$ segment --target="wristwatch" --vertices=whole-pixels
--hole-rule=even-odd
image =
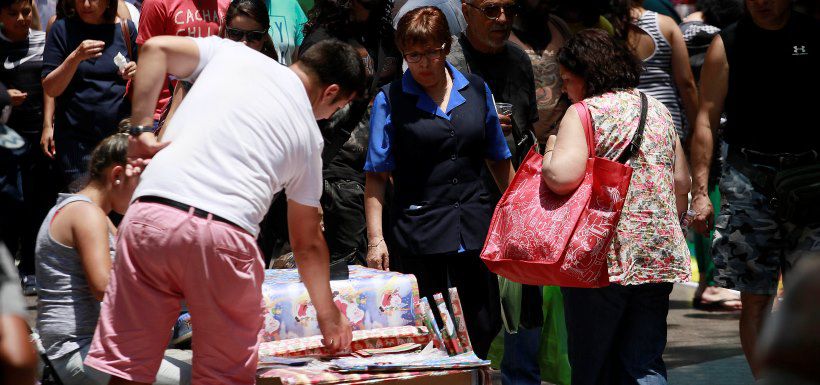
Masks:
[[[138,125],[134,126],[129,124],[127,127],[127,131],[131,137],[136,137],[142,134],[142,133],[149,132],[153,133],[155,129],[153,125]]]

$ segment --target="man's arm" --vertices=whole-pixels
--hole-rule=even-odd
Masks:
[[[167,36],[158,36],[147,41],[140,50],[140,63],[134,81],[131,123],[135,125],[153,125],[153,115],[160,91],[163,85],[167,73],[180,78],[186,78],[193,74],[199,64],[200,56],[199,47],[193,39],[185,37]],[[137,139],[129,141],[129,157],[136,158],[149,159],[169,143],[160,143],[153,133],[147,132],[141,134]]]
[[[329,281],[329,252],[320,227],[319,208],[300,204],[292,200],[288,200],[287,211],[290,241],[300,276],[308,291],[311,300],[316,310],[320,328],[324,338],[324,344],[332,351],[346,350],[352,339],[352,331],[348,320],[336,307],[333,301]]]
[[[691,152],[692,176],[692,203],[691,207],[696,213],[692,226],[699,232],[706,234],[713,225],[714,210],[708,196],[708,187],[709,171],[712,160],[714,141],[714,133],[719,124],[720,116],[724,107],[724,101],[728,91],[729,66],[722,40],[718,34],[713,40],[707,52],[701,72],[700,97],[700,104],[694,128]]]
[[[131,119],[133,124],[153,124],[153,114],[160,90],[163,84],[166,72],[178,78],[185,78],[191,75],[199,64],[200,54],[198,46],[194,40],[186,37],[166,36],[158,36],[147,41],[142,47],[140,53],[140,64],[138,68],[134,83],[132,114]]]

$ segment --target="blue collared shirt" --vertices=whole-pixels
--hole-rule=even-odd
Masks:
[[[369,172],[388,172],[395,170],[395,162],[391,149],[391,145],[394,134],[394,128],[391,121],[390,107],[384,92],[379,92],[375,99],[371,112],[370,123],[370,137],[368,151],[364,171]],[[402,84],[403,92],[418,96],[416,107],[420,110],[431,114],[449,121],[454,110],[465,103],[465,97],[459,92],[469,86],[469,82],[466,77],[448,62],[446,65],[453,78],[453,85],[446,111],[442,111],[438,105],[430,98],[413,78],[409,70],[405,71],[402,78]],[[492,93],[485,83],[486,102],[485,131],[487,140],[484,157],[491,160],[501,160],[510,158],[511,154],[501,128],[498,116],[495,108]]]
[[[371,112],[369,146],[364,171],[369,172],[389,172],[395,170],[395,162],[391,148],[394,130],[391,120],[390,107],[384,92],[379,92],[375,99]],[[402,88],[405,93],[418,96],[416,107],[420,110],[434,115],[442,119],[451,120],[452,112],[467,101],[460,92],[470,85],[466,77],[448,62],[446,65],[453,78],[453,85],[446,111],[442,111],[438,105],[433,101],[413,78],[409,70],[405,71],[402,80]],[[501,129],[492,94],[485,82],[484,86],[486,95],[485,136],[487,140],[484,155],[489,160],[501,160],[511,158],[511,153],[508,147],[507,142]],[[465,252],[463,239],[459,246],[458,253]]]

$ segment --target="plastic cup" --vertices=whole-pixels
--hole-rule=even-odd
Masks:
[[[498,115],[511,115],[513,111],[513,105],[509,103],[495,103],[496,110]]]

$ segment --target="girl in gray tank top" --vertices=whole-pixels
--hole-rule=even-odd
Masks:
[[[47,355],[51,359],[58,358],[70,353],[91,342],[99,314],[100,303],[93,295],[89,286],[80,256],[76,248],[64,245],[52,238],[50,229],[53,219],[64,207],[75,202],[95,203],[88,197],[80,194],[60,194],[56,204],[49,212],[39,230],[36,247],[36,272],[39,292],[37,327]],[[109,251],[112,261],[114,256],[115,238],[113,233],[109,232],[108,237]]]
[[[91,158],[88,184],[76,194],[61,194],[39,229],[36,247],[36,270],[39,292],[37,327],[46,353],[60,381],[66,385],[101,385],[109,383],[110,375],[85,365],[83,361],[88,353],[99,317],[101,303],[109,278],[115,247],[115,228],[106,215],[111,211],[125,213],[139,178],[138,173],[131,176],[125,176],[126,155],[128,142],[128,134],[115,134],[102,141],[93,152]],[[164,359],[156,376],[156,385],[186,385],[190,383],[191,365],[179,360],[172,361]],[[184,357],[184,352],[174,351],[170,355]]]
[[[107,285],[115,248],[115,227],[107,217],[110,210],[124,214],[139,177],[126,177],[125,171],[128,134],[115,134],[103,140],[92,153],[87,184],[77,194],[60,194],[55,206],[51,209],[40,227],[35,248],[37,277],[39,293],[37,327],[47,355],[52,360],[61,358],[90,344],[99,317],[100,303]]]

